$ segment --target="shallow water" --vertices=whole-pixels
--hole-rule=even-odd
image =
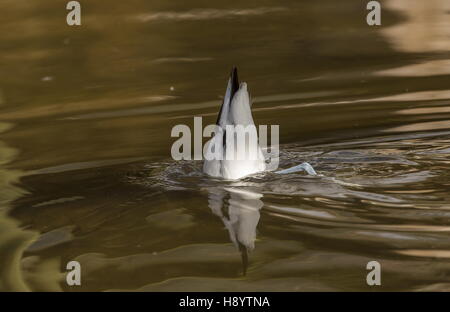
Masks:
[[[273,1],[217,2],[192,1],[188,4],[137,0],[110,4],[82,3],[82,26],[70,27],[65,24],[65,7],[48,1],[4,0],[0,5],[3,14],[0,47],[0,153],[0,290],[232,290],[267,291],[354,290],[450,290],[450,3],[445,0],[422,1],[390,0],[382,2],[382,27],[367,27],[365,3],[358,1],[286,1],[282,5]],[[208,178],[201,173],[201,161],[174,162],[170,156],[170,129],[177,124],[193,125],[193,116],[204,116],[204,123],[214,123],[231,65],[238,65],[241,80],[247,81],[253,100],[254,120],[259,124],[280,124],[281,170],[308,161],[319,175],[265,173],[232,182]],[[82,286],[70,287],[65,283],[66,264],[73,259],[81,262]],[[366,285],[367,262],[377,260],[382,266],[382,285],[376,288]]]

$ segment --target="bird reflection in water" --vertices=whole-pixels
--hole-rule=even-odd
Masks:
[[[220,187],[208,188],[208,205],[214,214],[221,218],[229,234],[231,240],[241,254],[243,266],[243,273],[245,276],[248,266],[248,252],[254,249],[256,236],[256,230],[260,217],[260,210],[264,204],[261,199],[263,195],[253,188],[231,187]]]

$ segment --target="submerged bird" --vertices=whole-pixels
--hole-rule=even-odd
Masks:
[[[250,96],[245,82],[239,83],[237,71],[237,67],[233,67],[228,83],[224,99],[217,118],[215,135],[208,141],[206,147],[208,151],[220,156],[219,158],[205,159],[203,166],[203,172],[214,177],[219,177],[230,180],[236,180],[246,176],[267,170],[264,155],[256,137],[255,148],[248,146],[238,146],[239,141],[235,138],[239,135],[237,126],[248,127],[256,127],[252,116]],[[282,174],[305,170],[308,174],[315,175],[314,169],[307,163],[304,163],[288,169],[274,172]],[[245,145],[251,145],[251,138],[245,139]],[[243,148],[244,154],[239,154],[239,150]]]
[[[229,78],[225,96],[216,123],[217,127],[216,132],[212,139],[208,143],[207,149],[213,149],[215,154],[221,155],[220,159],[204,160],[203,171],[210,176],[223,178],[233,180],[258,172],[264,171],[266,168],[264,156],[258,143],[256,141],[256,149],[251,149],[245,150],[243,157],[238,157],[239,150],[243,146],[237,146],[238,141],[235,139],[232,140],[226,139],[231,137],[236,138],[237,135],[235,126],[251,127],[255,126],[253,119],[251,109],[250,98],[245,81],[239,84],[236,66],[234,67]],[[231,148],[233,149],[231,153],[227,154]]]

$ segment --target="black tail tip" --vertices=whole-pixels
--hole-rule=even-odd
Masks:
[[[231,80],[234,92],[231,93],[233,93],[239,89],[239,80],[238,78],[237,67],[235,66],[232,67],[231,76]]]
[[[230,76],[232,80],[238,80],[238,74],[237,67],[235,66],[233,66],[231,71],[231,75]]]

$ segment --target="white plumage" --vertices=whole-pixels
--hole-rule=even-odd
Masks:
[[[243,82],[239,84],[237,76],[237,69],[233,68],[227,87],[223,103],[216,123],[217,126],[215,135],[207,143],[206,149],[217,155],[221,155],[219,159],[205,159],[203,167],[203,171],[210,176],[233,180],[242,178],[248,175],[263,171],[266,167],[263,153],[258,143],[256,129],[252,116],[250,98],[247,88],[247,84]],[[243,128],[249,131],[245,134],[244,144],[239,144],[243,137],[239,137],[242,133]],[[254,133],[256,137],[252,141],[250,133]]]
[[[266,164],[262,150],[258,142],[258,137],[251,110],[251,102],[245,81],[239,84],[237,73],[237,69],[233,68],[231,75],[229,79],[224,99],[217,120],[215,134],[206,144],[206,158],[203,165],[203,171],[210,176],[233,180],[239,179],[246,176],[266,170]],[[317,175],[312,166],[305,162],[294,167],[274,172],[278,174],[288,174],[303,171],[310,175]],[[245,126],[249,133],[242,130]]]

